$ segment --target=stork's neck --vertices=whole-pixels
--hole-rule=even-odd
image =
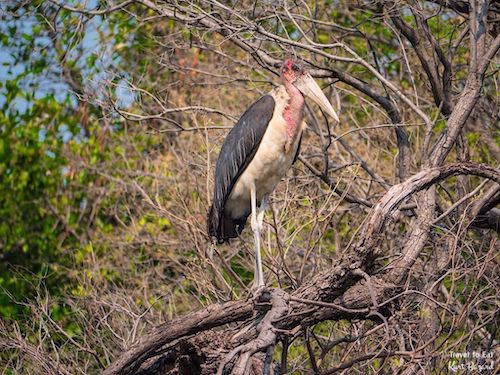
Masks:
[[[300,125],[302,123],[304,107],[304,98],[301,92],[291,83],[286,80],[283,80],[284,85],[287,92],[289,96],[289,100],[284,110],[283,116],[286,122],[287,134],[287,140],[285,148],[287,152],[290,148],[290,147],[294,142],[297,136]]]

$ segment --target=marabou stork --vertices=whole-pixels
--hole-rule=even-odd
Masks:
[[[248,108],[228,134],[222,146],[216,165],[214,195],[208,218],[208,232],[211,237],[216,237],[220,244],[238,236],[242,231],[250,214],[255,244],[255,267],[253,288],[257,289],[264,285],[260,247],[260,233],[268,198],[298,156],[304,124],[303,120],[304,110],[304,94],[312,99],[329,115],[338,122],[338,116],[321,89],[299,61],[286,60],[281,67],[281,78],[282,84],[254,103]]]

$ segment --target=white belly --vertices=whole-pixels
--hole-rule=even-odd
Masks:
[[[238,218],[247,215],[251,212],[251,188],[255,185],[257,201],[258,205],[263,197],[267,196],[273,192],[279,182],[285,175],[287,171],[291,166],[296,153],[300,137],[303,129],[304,123],[300,125],[294,142],[286,152],[285,147],[287,141],[286,124],[285,119],[281,116],[282,111],[276,110],[274,115],[270,122],[257,151],[253,159],[239,178],[234,186],[225,206],[225,212],[233,218]]]

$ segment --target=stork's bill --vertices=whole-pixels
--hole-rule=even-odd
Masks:
[[[306,72],[302,74],[302,76],[298,77],[294,83],[294,86],[298,88],[300,92],[312,100],[317,104],[330,116],[337,122],[339,122],[338,116],[336,112],[319,86],[309,73]]]

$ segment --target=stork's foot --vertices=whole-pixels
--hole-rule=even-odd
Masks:
[[[266,287],[262,270],[262,265],[256,262],[254,272],[255,272],[254,276],[254,280],[251,288],[252,294],[256,295],[255,294],[255,292],[260,290],[261,289]]]
[[[254,299],[256,299],[268,289],[265,285],[264,283],[260,284],[255,281],[254,282],[250,290],[252,295],[253,295]]]

